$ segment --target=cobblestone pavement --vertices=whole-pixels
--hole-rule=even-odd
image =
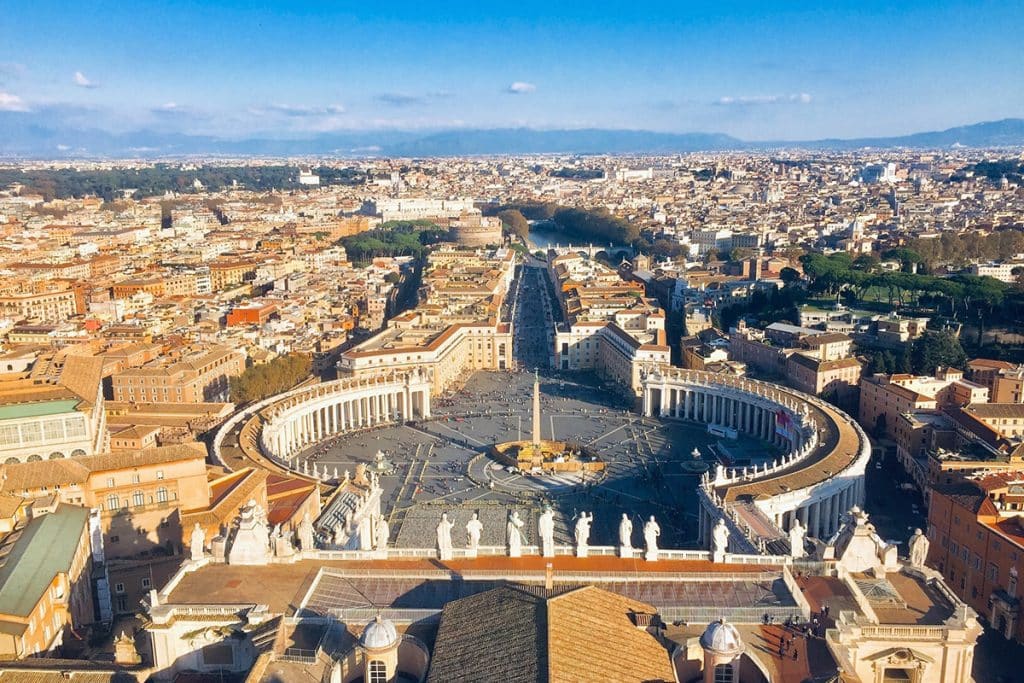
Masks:
[[[372,465],[379,449],[394,470],[382,476],[384,514],[390,518],[393,543],[400,547],[432,547],[435,541],[434,529],[443,511],[454,521],[453,540],[461,545],[466,522],[473,511],[479,512],[484,528],[482,544],[504,544],[504,524],[510,509],[520,510],[527,544],[537,543],[536,518],[547,504],[556,512],[556,542],[569,543],[575,518],[580,511],[594,512],[591,545],[616,544],[618,524],[623,512],[632,516],[637,544],[643,519],[654,513],[663,529],[662,547],[694,547],[696,528],[696,477],[682,468],[693,460],[692,451],[697,448],[704,463],[714,464],[716,440],[702,426],[671,420],[644,419],[630,411],[591,374],[541,373],[542,437],[562,439],[589,446],[606,462],[607,471],[600,481],[583,481],[576,477],[527,477],[507,472],[485,454],[490,444],[529,437],[533,372],[479,372],[469,378],[463,390],[434,401],[432,420],[396,425],[349,434],[313,447],[302,456],[340,472],[351,471],[361,462]],[[756,462],[773,457],[766,444],[743,438],[727,445],[733,453],[742,452]]]

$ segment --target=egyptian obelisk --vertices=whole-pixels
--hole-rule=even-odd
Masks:
[[[541,441],[541,415],[540,406],[539,383],[539,373],[535,369],[535,381],[533,391],[533,407],[532,444],[535,450],[539,450]]]

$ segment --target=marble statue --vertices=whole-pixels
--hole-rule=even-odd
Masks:
[[[468,557],[476,557],[479,546],[483,526],[479,519],[478,513],[474,512],[471,518],[466,524]]]
[[[799,519],[794,519],[793,523],[789,531],[789,535],[791,550],[791,558],[798,559],[803,557],[805,553],[804,548],[804,541],[806,530],[801,525]]]
[[[447,561],[452,559],[452,551],[451,530],[454,525],[449,519],[446,513],[442,513],[441,519],[436,529],[438,550],[439,552],[439,559]]]
[[[340,546],[344,546],[345,542],[345,537],[343,525],[339,522],[336,522],[332,530],[333,533],[332,540],[333,545]]]
[[[507,540],[509,557],[521,557],[522,553],[522,532],[520,531],[525,523],[520,519],[518,511],[512,511],[507,522]]]
[[[623,513],[619,528],[620,555],[625,556],[631,553],[632,549],[631,537],[633,530],[633,524],[627,513]]]
[[[908,543],[909,558],[911,566],[917,568],[924,567],[930,544],[929,539],[925,536],[920,528],[916,528]]]
[[[589,538],[593,517],[593,513],[581,512],[577,520],[575,528],[576,552],[577,557],[587,557],[589,549]]]
[[[205,532],[197,521],[191,534],[190,544],[191,558],[194,561],[202,560],[204,555]]]
[[[382,551],[386,549],[390,534],[390,529],[387,521],[382,515],[378,517],[375,538],[375,550]]]
[[[540,538],[542,550],[543,557],[554,557],[555,553],[554,548],[554,514],[551,508],[548,506],[540,516],[538,522],[538,531]]]
[[[719,518],[712,531],[713,549],[713,561],[718,562],[724,561],[728,545],[729,531],[723,518]]]
[[[298,537],[300,549],[304,551],[310,551],[314,549],[314,530],[308,510],[304,513],[303,518],[298,527]]]
[[[646,548],[645,559],[649,561],[656,561],[659,555],[658,540],[661,530],[653,515],[651,515],[649,519],[645,524],[643,530]]]

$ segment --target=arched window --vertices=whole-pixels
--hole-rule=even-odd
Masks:
[[[387,683],[387,668],[385,663],[380,660],[374,660],[369,663],[368,672],[368,683]]]
[[[144,504],[144,496],[141,491],[137,491],[133,493],[133,505],[137,507],[142,507]]]
[[[734,669],[732,663],[716,664],[714,671],[714,683],[734,683]]]
[[[49,459],[53,460],[57,459],[61,459],[65,457],[63,453],[59,452],[54,452],[50,454]]]
[[[107,506],[108,510],[115,511],[118,509],[118,497],[112,494],[107,496]]]
[[[28,457],[27,461],[30,462],[37,462],[42,461],[42,457],[41,456],[37,454],[33,454]]]
[[[167,496],[167,489],[163,487],[157,489],[156,495],[156,499],[158,503],[163,503],[167,502],[168,497]]]
[[[85,451],[81,449],[76,449],[72,451],[71,456],[74,457],[82,457],[86,455]]]

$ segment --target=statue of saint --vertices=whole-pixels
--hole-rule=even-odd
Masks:
[[[909,541],[908,546],[910,565],[917,568],[924,567],[926,561],[930,543],[929,539],[925,536],[920,528],[916,528]]]
[[[723,518],[719,518],[713,529],[712,534],[714,555],[719,558],[724,558],[728,545],[729,531]]]
[[[340,522],[336,522],[332,530],[332,544],[338,546],[344,546],[346,540],[343,526]]]
[[[314,549],[314,529],[307,509],[298,528],[298,536],[300,549],[304,551],[310,551]]]
[[[540,515],[538,522],[538,532],[540,537],[542,548],[542,555],[545,557],[553,557],[555,553],[554,550],[554,514],[551,508],[547,507],[544,512]]]
[[[589,545],[589,538],[593,517],[593,513],[581,512],[577,520],[575,527],[575,537],[577,548],[577,556],[583,557],[587,556]]]
[[[196,561],[203,559],[204,554],[205,532],[197,521],[191,534],[190,543],[191,560]]]
[[[660,536],[661,530],[653,515],[651,515],[649,519],[645,524],[643,530],[646,548],[646,559],[653,561],[657,560],[659,551],[658,544],[658,537]]]
[[[452,560],[452,555],[451,529],[454,525],[448,518],[447,513],[442,513],[441,519],[436,529],[437,541],[440,560]]]
[[[478,513],[474,512],[471,518],[466,524],[467,540],[467,546],[474,554],[479,546],[483,526],[479,519]]]
[[[623,549],[632,550],[631,537],[633,530],[633,524],[626,513],[623,513],[619,528],[619,533],[620,547]]]
[[[514,511],[510,514],[507,526],[507,539],[509,554],[510,557],[520,557],[522,552],[522,536],[521,529],[525,523],[520,519],[518,511]]]
[[[375,550],[381,551],[386,549],[390,534],[390,529],[387,521],[382,515],[378,517],[375,538]]]
[[[798,519],[794,519],[793,523],[789,531],[789,535],[791,550],[791,557],[797,559],[804,556],[804,540],[806,531],[801,525]]]

